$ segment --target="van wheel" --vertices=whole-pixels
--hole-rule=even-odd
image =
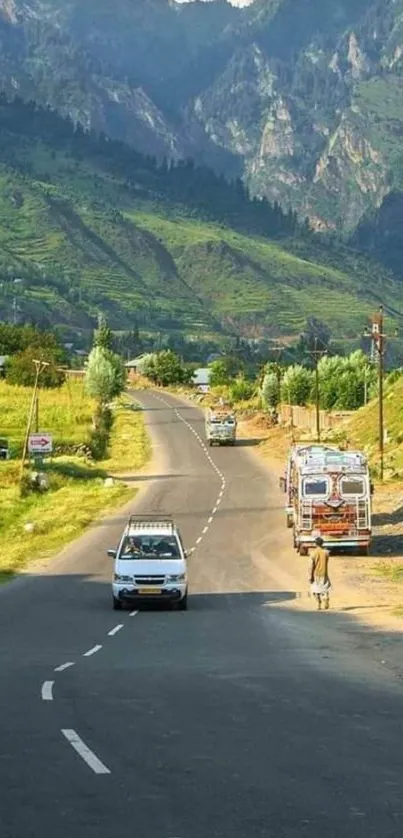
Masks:
[[[122,610],[122,603],[120,600],[113,596],[113,610],[118,611]]]
[[[187,610],[188,606],[188,597],[187,592],[184,597],[179,601],[178,606],[178,610],[183,611]]]
[[[293,516],[291,515],[287,515],[287,520],[286,524],[288,529],[292,528],[293,526]]]
[[[300,544],[298,547],[298,551],[300,556],[307,556],[308,552],[308,549],[306,545]]]

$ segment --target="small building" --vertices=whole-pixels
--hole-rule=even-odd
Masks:
[[[135,381],[135,380],[139,373],[139,369],[142,363],[149,353],[144,353],[125,363],[125,367],[127,372],[128,378],[131,381]]]

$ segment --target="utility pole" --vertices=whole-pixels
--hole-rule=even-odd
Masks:
[[[372,316],[372,327],[369,335],[372,341],[372,346],[376,351],[378,355],[378,374],[379,406],[378,419],[379,429],[378,434],[379,438],[378,442],[380,461],[380,480],[383,481],[384,477],[384,401],[383,397],[384,385],[384,368],[385,346],[384,319],[384,308],[380,305],[379,312]],[[368,331],[364,334],[368,335]]]
[[[318,338],[315,336],[314,343],[314,349],[309,352],[312,356],[314,361],[315,381],[315,414],[316,436],[316,440],[319,444],[321,440],[320,406],[320,391],[319,368],[319,360],[327,353],[327,349],[318,349]]]
[[[33,362],[35,366],[36,373],[34,387],[27,424],[22,456],[20,479],[22,480],[27,452],[28,448],[29,436],[37,403],[37,395],[39,384],[39,376],[48,365],[49,367],[49,363],[34,359]]]

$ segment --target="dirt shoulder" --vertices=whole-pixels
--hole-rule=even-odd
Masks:
[[[331,559],[331,575],[333,588],[332,610],[348,611],[362,622],[393,632],[403,631],[403,483],[376,484],[373,505],[373,543],[370,557],[361,557],[334,555]],[[239,437],[255,440],[256,444],[253,448],[254,455],[265,462],[270,471],[282,474],[286,457],[291,441],[289,431],[284,428],[268,428],[266,418],[260,415],[254,417],[241,419],[239,423]],[[312,608],[312,603],[308,596],[306,577],[306,562],[295,553],[296,572],[301,582],[301,595],[297,602],[297,607]]]

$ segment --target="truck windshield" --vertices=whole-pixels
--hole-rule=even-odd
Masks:
[[[362,478],[358,477],[343,477],[341,483],[341,491],[344,496],[360,496],[364,495],[365,489],[364,482]]]
[[[170,558],[179,559],[180,555],[176,538],[171,536],[164,536],[140,535],[138,536],[128,536],[125,540],[119,558],[131,560],[136,559],[157,559]]]
[[[303,494],[306,496],[325,497],[328,493],[328,482],[326,478],[305,478],[303,484]]]

